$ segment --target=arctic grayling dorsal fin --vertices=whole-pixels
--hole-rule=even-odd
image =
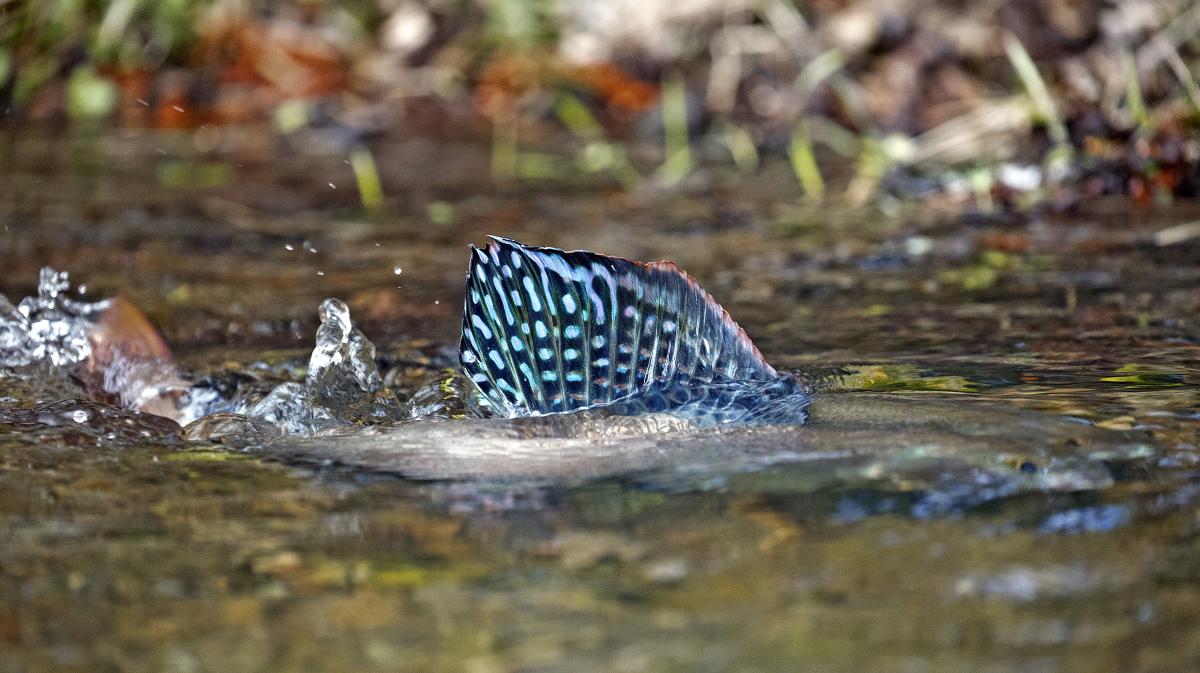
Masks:
[[[643,263],[588,252],[526,246],[506,238],[493,237],[485,250],[473,247],[468,271],[460,354],[463,369],[497,412],[510,416],[563,412],[601,405],[645,391],[653,385],[682,377],[695,380],[768,380],[777,376],[746,334],[697,282],[671,262]]]

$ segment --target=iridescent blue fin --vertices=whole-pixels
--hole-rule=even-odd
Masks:
[[[698,283],[670,262],[642,263],[587,252],[525,246],[511,240],[493,237],[486,249],[472,248],[472,261],[468,272],[460,356],[463,369],[495,411],[509,417],[570,411],[626,400],[684,380],[692,384],[715,381],[772,381],[780,378],[743,331]]]

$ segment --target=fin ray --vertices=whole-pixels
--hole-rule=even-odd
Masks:
[[[674,380],[686,379],[701,382],[720,380],[770,381],[778,376],[743,331],[699,284],[672,262],[640,263],[588,252],[526,246],[506,238],[493,237],[485,249],[472,248],[472,262],[468,271],[460,353],[463,368],[492,407],[508,416],[562,412],[608,404]]]

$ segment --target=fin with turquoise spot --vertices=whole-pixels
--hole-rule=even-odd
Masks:
[[[527,246],[505,238],[493,237],[487,248],[474,248],[468,273],[460,353],[462,368],[497,414],[512,417],[572,411],[661,393],[664,388],[682,381],[693,388],[706,382],[772,382],[781,378],[725,310],[689,276],[671,262],[642,263],[586,252]]]

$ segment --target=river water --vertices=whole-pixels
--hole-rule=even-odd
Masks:
[[[0,671],[471,671],[1188,671],[1200,664],[1200,237],[1191,236],[1200,208],[1177,204],[1135,209],[1123,201],[1084,202],[1069,212],[959,214],[897,202],[874,208],[824,208],[804,205],[783,165],[751,177],[707,169],[681,187],[624,193],[605,181],[569,175],[550,182],[493,184],[486,143],[423,138],[385,140],[373,147],[387,200],[376,212],[362,212],[350,166],[332,138],[320,151],[231,131],[216,135],[129,134],[84,138],[9,137],[0,200],[0,292],[14,302],[34,293],[41,266],[68,270],[87,300],[121,294],[148,315],[192,381],[261,392],[304,377],[322,299],[340,296],[375,346],[384,383],[403,401],[455,360],[468,244],[497,233],[529,243],[680,263],[726,307],[779,369],[799,372],[817,388],[812,428],[750,441],[770,459],[725,462],[722,439],[697,439],[692,452],[709,460],[598,470],[577,478],[497,481],[355,461],[365,436],[323,440],[316,451],[260,452],[182,438],[178,425],[91,400],[65,377],[0,378]],[[436,449],[456,440],[449,421],[425,442]]]

